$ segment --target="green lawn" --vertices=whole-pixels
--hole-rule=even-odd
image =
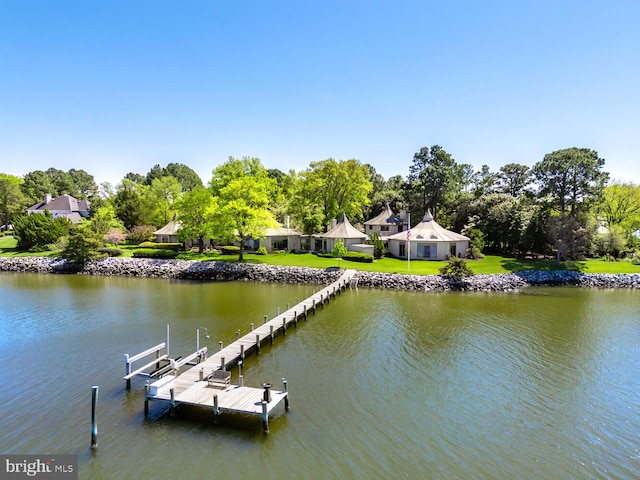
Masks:
[[[352,262],[330,258],[324,258],[311,254],[276,253],[268,255],[244,254],[245,263],[252,263],[287,266],[297,266],[319,268],[324,268],[335,266],[342,268],[352,268],[364,271],[421,275],[438,274],[440,268],[447,262],[439,261],[411,261],[410,265],[404,260],[385,258],[377,260],[370,264]],[[553,260],[536,260],[489,255],[481,260],[469,260],[468,264],[475,274],[489,274],[506,273],[527,270],[574,270],[586,273],[640,273],[640,265],[635,265],[627,261],[610,262],[594,259],[577,262],[564,262],[559,269]],[[0,256],[10,257],[33,256],[57,256],[61,252],[19,252],[16,248],[16,240],[10,236],[2,236],[0,240]],[[193,252],[180,253],[178,258],[192,260],[203,260],[233,262],[238,260],[237,255],[225,255],[207,252],[201,255]],[[119,247],[124,251],[123,257],[130,257],[134,246]]]

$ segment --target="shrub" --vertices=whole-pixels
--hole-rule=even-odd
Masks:
[[[132,251],[132,256],[136,258],[175,258],[178,254],[178,252],[168,249],[144,248],[140,248]]]
[[[374,259],[372,255],[364,253],[356,252],[346,252],[341,258],[345,260],[356,262],[365,263],[372,263]]]
[[[17,241],[17,248],[20,250],[28,250],[33,251],[44,250],[46,245],[53,244],[61,237],[67,234],[71,227],[71,223],[66,217],[59,217],[53,218],[48,210],[43,213],[37,213],[24,215],[19,217],[14,220],[14,235]]]
[[[184,244],[178,243],[161,243],[155,242],[147,241],[139,244],[138,246],[139,248],[160,249],[164,249],[173,250],[177,252],[182,250]]]
[[[127,235],[127,240],[136,244],[139,244],[146,241],[151,241],[153,238],[153,232],[157,229],[153,226],[149,225],[137,225],[132,228]]]
[[[113,247],[104,247],[100,249],[99,248],[99,252],[105,254],[109,257],[118,257],[122,255],[123,254],[123,250],[119,248]]]
[[[228,245],[220,247],[222,254],[227,255],[239,255],[240,251],[240,246]]]
[[[469,266],[467,265],[466,260],[459,258],[455,256],[450,256],[447,265],[443,266],[440,270],[441,275],[450,277],[458,280],[464,277],[475,275]]]
[[[370,235],[370,237],[367,241],[367,243],[374,246],[374,258],[382,258],[386,251],[383,240],[379,236],[377,232],[375,232]]]
[[[260,246],[257,251],[256,254],[259,255],[267,255],[267,251],[266,247],[262,246]]]
[[[335,244],[335,245],[331,253],[333,257],[344,257],[347,253],[347,251],[342,241],[343,240],[338,240]]]
[[[331,253],[321,252],[314,252],[317,257],[324,258],[335,258]]]
[[[82,265],[89,261],[95,260],[104,257],[104,253],[100,252],[102,245],[102,240],[101,236],[92,230],[88,223],[83,222],[73,226],[70,231],[66,248],[62,252],[62,257],[67,259],[72,264]]]
[[[126,234],[121,231],[117,229],[111,229],[108,233],[103,236],[103,240],[105,243],[117,245],[124,242],[126,238]]]

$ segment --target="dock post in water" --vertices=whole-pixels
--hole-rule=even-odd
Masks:
[[[274,329],[273,325],[270,325],[270,343],[273,344],[274,336]]]
[[[94,449],[98,447],[97,440],[97,435],[96,410],[98,395],[99,386],[92,386],[92,399],[91,422],[91,448]]]
[[[287,394],[284,399],[285,405],[285,410],[289,411],[289,404],[288,391],[287,382],[284,377],[283,379],[282,377],[283,388],[284,392],[288,393]]]
[[[172,386],[170,389],[170,414],[173,415],[174,413],[174,409],[176,405],[175,402],[175,396],[174,389]]]
[[[215,394],[213,396],[213,403],[214,419],[214,423],[216,423],[217,425],[219,413],[220,415],[218,404],[218,396],[219,395]]]
[[[132,365],[129,361],[129,356],[128,354],[124,354],[125,366],[125,377],[128,377],[132,372]],[[131,386],[131,380],[132,379],[128,378],[126,380],[126,389],[129,390]]]
[[[283,331],[283,335],[287,336],[286,335],[286,318],[283,317],[282,320]]]
[[[261,404],[262,408],[262,417],[263,429],[264,433],[269,433],[268,420],[267,401],[263,400],[262,400]]]
[[[144,412],[144,416],[147,417],[149,412],[149,400],[150,386],[150,382],[147,380],[145,387],[145,395]]]
[[[259,356],[260,352],[260,335],[258,334],[256,334],[256,352]]]

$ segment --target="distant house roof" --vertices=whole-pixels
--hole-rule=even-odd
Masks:
[[[179,222],[175,220],[172,220],[166,225],[160,229],[152,233],[155,235],[176,235],[181,226]]]
[[[79,200],[67,194],[63,194],[53,199],[48,193],[42,201],[26,209],[30,213],[42,213],[49,210],[53,217],[63,216],[69,219],[73,222],[77,222],[82,218],[88,216],[90,204],[89,200]]]
[[[343,216],[340,222],[333,228],[327,232],[317,236],[323,238],[350,239],[366,239],[367,235],[353,227],[348,220],[345,214],[343,212]]]
[[[267,228],[265,236],[268,237],[291,236],[298,236],[302,234],[297,230],[280,226],[275,228]]]
[[[469,241],[470,239],[465,236],[446,229],[439,225],[432,217],[430,210],[427,211],[421,222],[414,227],[411,227],[410,234],[410,241],[427,241],[438,242]],[[406,241],[407,236],[407,232],[401,232],[387,238],[390,240],[401,240]]]
[[[402,225],[404,222],[398,215],[394,214],[390,207],[388,203],[387,203],[384,210],[380,214],[373,218],[369,220],[364,222],[364,225]]]

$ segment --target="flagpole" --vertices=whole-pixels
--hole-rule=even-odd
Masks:
[[[407,262],[408,272],[410,272],[410,239],[411,227],[410,216],[410,212],[408,212],[407,215],[407,226],[408,224],[407,235],[406,245],[407,255]]]

